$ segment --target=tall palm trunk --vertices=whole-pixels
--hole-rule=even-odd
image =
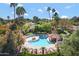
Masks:
[[[42,49],[42,54],[44,54],[44,49]]]
[[[50,20],[51,20],[50,10],[49,12],[49,16]]]
[[[14,9],[14,20],[15,18],[15,12],[16,14],[15,10],[15,6]]]

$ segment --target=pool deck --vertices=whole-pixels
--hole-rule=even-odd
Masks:
[[[22,46],[21,50],[19,51],[22,52],[22,48],[26,48],[27,49],[29,53],[35,54],[42,54],[44,52],[42,51],[46,52],[43,54],[46,54],[57,51],[56,44],[51,44],[47,46],[44,46],[44,50],[43,50],[41,46],[33,46],[29,44],[27,38],[31,37],[29,36],[24,35],[21,33],[20,32],[21,36],[25,42]],[[37,52],[38,53],[36,53],[36,52]]]
[[[28,43],[27,36],[25,36],[26,38],[25,42],[23,46],[23,47],[28,49],[29,53],[31,53],[35,54],[35,50],[37,50],[37,54],[42,54],[42,46],[33,46]],[[53,52],[57,50],[56,46],[54,45],[56,44],[51,44],[47,46],[43,46],[46,48],[44,49],[45,53],[44,54]]]
[[[26,44],[28,45],[23,46],[28,49],[29,53],[36,54],[35,51],[36,50],[37,50],[37,54],[42,54],[42,47],[38,46],[33,46]],[[44,54],[48,54],[52,52],[54,52],[58,49],[55,47],[55,44],[50,44],[50,45],[45,47],[44,52]]]

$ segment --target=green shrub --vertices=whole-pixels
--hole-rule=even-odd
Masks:
[[[24,24],[22,28],[25,33],[27,33],[30,27],[28,24],[25,24],[25,26]]]
[[[14,30],[18,29],[17,28],[16,24],[12,24],[14,25],[11,25],[9,29]]]
[[[58,52],[52,52],[48,54],[33,54],[26,52],[21,52],[23,53],[19,53],[18,56],[58,56]]]
[[[6,31],[4,30],[0,30],[0,34],[5,34]]]
[[[63,43],[60,45],[61,49],[60,50],[61,54],[65,56],[79,56],[79,30],[74,32],[66,39],[64,39]]]
[[[42,22],[44,23],[40,23],[35,26],[35,32],[42,32],[51,33],[51,24],[49,23]]]
[[[65,30],[59,29],[57,29],[58,34],[62,34],[60,33],[67,34],[63,31]]]

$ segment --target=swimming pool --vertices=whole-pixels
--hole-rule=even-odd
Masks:
[[[48,36],[45,34],[41,34],[37,35],[39,36],[38,40],[34,41],[29,41],[28,43],[32,46],[38,46],[43,47],[47,46],[51,44],[55,44],[52,42],[48,41]],[[30,40],[33,38],[28,38]]]

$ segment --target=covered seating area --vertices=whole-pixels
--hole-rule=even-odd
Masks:
[[[62,39],[61,38],[58,34],[48,34],[49,41],[54,42],[52,41],[56,42]]]

